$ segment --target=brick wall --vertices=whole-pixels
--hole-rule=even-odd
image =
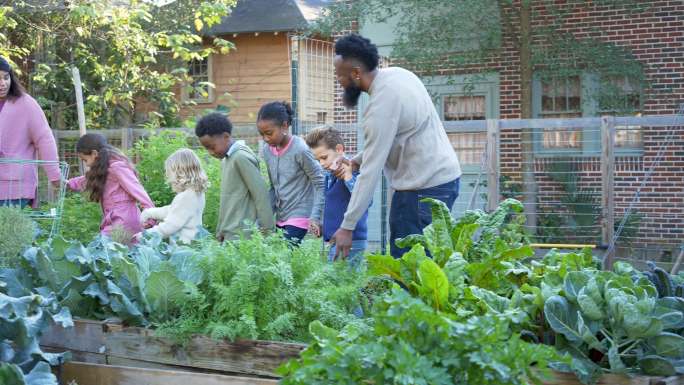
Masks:
[[[344,106],[342,98],[343,90],[339,83],[335,77],[334,84],[335,99],[333,120],[336,127],[340,130],[345,141],[346,153],[353,154],[358,151],[358,144],[357,123],[359,119],[356,108],[350,109]],[[335,41],[346,34],[358,32],[358,24],[355,22],[350,24],[348,28],[342,31],[339,31],[333,34],[333,40]]]
[[[650,115],[676,113],[679,105],[684,102],[684,2],[680,0],[645,1],[647,8],[639,12],[607,6],[600,6],[591,1],[569,0],[555,2],[555,6],[569,14],[559,31],[573,34],[578,39],[592,38],[615,44],[630,51],[643,66],[650,88],[645,91],[644,113]],[[666,147],[664,159],[654,169],[651,182],[642,192],[636,207],[642,218],[637,235],[632,240],[638,249],[631,253],[641,253],[643,258],[655,258],[662,248],[673,249],[683,242],[684,222],[684,134],[681,129],[676,134],[673,143]],[[518,10],[521,1],[515,0],[512,6],[501,10],[511,23],[503,37],[501,50],[493,54],[484,62],[456,68],[441,68],[440,75],[498,72],[500,80],[500,101],[499,112],[502,119],[521,119],[521,89],[519,45],[517,39],[520,29]],[[644,149],[641,155],[618,157],[616,161],[615,190],[616,200],[616,218],[620,218],[633,199],[636,191],[649,170],[671,129],[667,127],[642,127]],[[500,171],[517,181],[521,181],[521,138],[519,130],[506,130],[501,133]],[[600,160],[597,155],[566,160],[576,164],[580,174],[578,184],[586,189],[596,191],[599,203],[601,191]],[[535,159],[535,174],[539,192],[540,206],[552,207],[549,202],[558,202],[564,190],[548,177],[544,159]],[[548,25],[551,19],[543,1],[536,1],[533,6],[532,30]],[[339,121],[354,120],[354,115],[346,112],[339,102]],[[533,34],[533,50],[544,45],[543,36]]]

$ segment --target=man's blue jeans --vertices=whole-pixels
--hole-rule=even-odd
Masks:
[[[348,256],[347,261],[351,269],[358,271],[363,261],[365,252],[368,247],[368,240],[352,240],[352,246]],[[329,251],[328,257],[328,261],[330,262],[334,261],[335,256],[336,252],[336,245],[333,244]]]
[[[451,209],[459,193],[460,177],[455,180],[438,186],[425,189],[412,191],[398,191],[394,192],[391,204],[389,220],[390,230],[390,248],[391,255],[395,258],[401,258],[403,254],[410,250],[397,247],[395,241],[412,234],[421,234],[423,229],[432,222],[431,204],[419,202],[425,198],[431,198],[442,201]]]
[[[10,200],[0,200],[0,207],[6,207],[8,206],[21,208],[22,209],[28,205],[32,201],[29,199],[14,199]]]

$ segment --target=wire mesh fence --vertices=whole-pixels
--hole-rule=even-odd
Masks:
[[[527,219],[525,227],[538,243],[591,244],[610,249],[615,258],[633,261],[657,260],[666,264],[676,257],[683,242],[684,224],[684,135],[682,128],[684,118],[680,115],[646,117],[563,118],[445,122],[445,126],[461,162],[463,170],[461,196],[453,210],[457,213],[469,208],[490,208],[502,199],[512,197],[523,202]]]
[[[294,96],[294,101],[296,105],[296,118],[294,124],[297,134],[306,134],[315,127],[327,124],[333,124],[334,114],[334,90],[335,84],[333,60],[334,56],[334,44],[330,41],[308,38],[300,36],[292,36],[292,43],[294,48],[293,69],[296,76],[296,86]]]
[[[684,239],[684,130],[679,129],[684,122],[683,116],[657,116],[649,117],[588,118],[511,120],[481,120],[444,122],[447,134],[459,158],[463,172],[459,197],[453,208],[456,217],[471,209],[490,209],[503,198],[515,198],[523,202],[527,219],[526,228],[537,243],[590,244],[607,247],[615,236],[615,258],[634,261],[657,260],[666,264],[676,258]],[[373,215],[369,220],[369,234],[375,234],[381,244],[387,238],[386,217],[391,197],[389,186],[379,187],[373,200]],[[161,130],[118,129],[103,131],[111,143],[126,149],[138,140]],[[78,133],[73,132],[57,132],[60,159],[69,163],[72,175],[79,172],[74,148]],[[335,127],[347,133],[354,152],[359,128],[357,124],[337,123]],[[259,138],[253,134],[253,127],[247,127],[242,133],[254,147],[258,146]],[[173,129],[191,134],[188,128]]]
[[[4,158],[0,158],[0,206],[14,206],[24,209],[27,216],[39,222],[41,228],[47,232],[49,237],[59,233],[62,215],[67,178],[69,169],[65,162]]]

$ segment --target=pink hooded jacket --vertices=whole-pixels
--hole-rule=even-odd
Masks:
[[[155,207],[153,203],[136,176],[135,172],[127,161],[115,159],[110,161],[110,164],[102,198],[101,205],[103,212],[103,217],[100,227],[102,233],[108,235],[116,225],[120,225],[133,235],[143,230],[140,217],[141,212],[137,203],[144,209]],[[68,186],[71,190],[82,191],[86,188],[86,176],[81,176],[68,180]]]

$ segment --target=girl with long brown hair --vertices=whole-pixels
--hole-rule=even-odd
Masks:
[[[67,184],[69,188],[76,191],[86,191],[92,201],[100,203],[103,211],[103,217],[100,228],[102,234],[109,235],[115,227],[121,227],[132,236],[142,230],[140,219],[141,212],[138,204],[144,209],[155,207],[138,179],[135,169],[126,156],[114,147],[108,144],[105,137],[99,134],[86,134],[79,139],[76,148],[79,158],[84,161],[88,169],[86,175],[70,179]]]

